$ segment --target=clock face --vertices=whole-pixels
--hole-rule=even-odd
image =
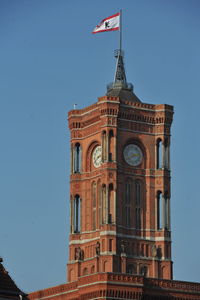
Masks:
[[[100,166],[102,162],[102,150],[101,146],[98,146],[94,149],[92,157],[94,166],[97,168],[100,167]]]
[[[142,161],[143,156],[142,153],[141,149],[136,145],[134,144],[130,144],[125,147],[123,152],[124,158],[127,163],[128,164],[132,166],[138,166]]]

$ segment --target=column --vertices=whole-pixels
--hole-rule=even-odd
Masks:
[[[161,167],[162,169],[165,168],[165,144],[163,140],[161,144],[162,150],[162,158],[160,156],[160,159],[162,159],[161,164]]]
[[[74,233],[74,202],[72,198],[70,198],[70,221],[71,229],[71,233]]]
[[[105,144],[104,137],[104,132],[102,132],[101,139],[102,153],[102,162],[106,161],[105,160],[105,150],[104,152],[105,147],[104,142]]]
[[[116,146],[117,138],[116,136],[113,131],[114,146],[113,157],[113,161],[116,162],[117,156],[117,144]]]
[[[116,199],[117,195],[116,192],[116,188],[113,187],[114,193],[114,203],[113,216],[113,221],[116,225]]]
[[[170,213],[170,199],[168,196],[168,230],[171,230],[171,223],[170,216],[171,218]]]
[[[168,169],[170,169],[170,144],[168,143],[167,151],[168,159]]]
[[[73,150],[73,143],[71,146],[70,159],[70,169],[71,175],[74,171],[73,165],[74,161],[73,163],[74,159],[74,157],[73,153],[74,155]]]

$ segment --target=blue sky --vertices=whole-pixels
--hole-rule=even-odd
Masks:
[[[172,170],[172,193],[171,202],[173,245],[174,279],[198,281],[200,277],[199,231],[200,223],[199,213],[200,207],[200,199],[198,191],[200,159],[199,125],[200,93],[200,37],[199,33],[200,23],[200,2],[196,0],[160,0],[106,1],[28,0],[0,0],[0,134],[1,138],[0,155],[0,191],[1,207],[0,230],[0,254],[4,259],[4,264],[13,278],[21,289],[28,292],[66,282],[66,265],[68,256],[69,198],[69,133],[67,125],[67,113],[76,102],[79,108],[89,105],[105,94],[107,84],[113,80],[115,66],[114,51],[118,46],[118,32],[111,32],[92,35],[91,30],[103,19],[123,9],[123,48],[125,52],[125,62],[127,79],[134,84],[135,93],[144,102],[157,104],[164,103],[174,105],[175,111],[172,133],[171,162]]]

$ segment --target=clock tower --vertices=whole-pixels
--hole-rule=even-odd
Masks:
[[[95,273],[104,272],[125,273],[157,278],[172,279],[171,239],[170,216],[170,130],[173,114],[173,107],[165,104],[155,105],[141,102],[134,92],[132,84],[127,83],[124,67],[122,51],[116,51],[117,64],[114,83],[108,85],[106,95],[99,98],[97,102],[83,109],[75,109],[69,112],[68,118],[71,135],[71,163],[70,186],[70,233],[68,271],[68,281],[76,281],[79,277]]]

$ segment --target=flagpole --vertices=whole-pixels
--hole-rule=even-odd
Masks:
[[[119,46],[120,54],[121,56],[122,48],[122,9],[120,9],[120,21],[119,36]]]
[[[117,59],[116,68],[114,78],[114,83],[118,82],[117,81],[117,70],[119,63],[120,58],[122,55],[122,9],[120,9],[119,20],[119,50],[118,48],[115,52],[115,56]]]

